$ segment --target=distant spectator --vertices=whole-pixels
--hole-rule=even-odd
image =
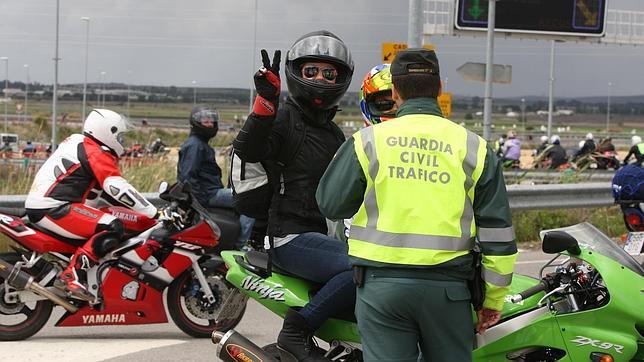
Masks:
[[[22,150],[23,156],[31,158],[36,153],[36,149],[34,145],[33,145],[31,141],[27,141],[26,145],[23,150],[23,152]]]

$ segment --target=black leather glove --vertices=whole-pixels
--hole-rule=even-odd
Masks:
[[[274,53],[272,64],[271,63],[267,51],[262,48],[261,53],[263,66],[254,74],[254,81],[257,94],[253,108],[253,113],[262,116],[269,116],[275,114],[278,106],[281,89],[281,83],[279,75],[281,55],[281,51],[277,49]]]

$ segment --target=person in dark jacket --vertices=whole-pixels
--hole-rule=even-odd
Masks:
[[[221,179],[222,175],[221,169],[216,162],[216,154],[214,149],[208,145],[209,140],[217,134],[219,115],[214,107],[196,106],[191,112],[189,121],[190,125],[190,134],[188,138],[181,146],[179,153],[179,161],[177,167],[177,179],[182,182],[190,184],[193,195],[203,207],[218,207],[233,208],[232,189],[225,188]],[[237,242],[237,248],[242,249],[249,238],[254,224],[254,219],[240,214],[240,224],[241,228],[239,238]]]
[[[312,335],[331,315],[342,310],[352,310],[355,302],[355,289],[349,264],[347,245],[327,235],[326,219],[319,211],[315,197],[316,188],[327,166],[345,139],[343,133],[333,121],[339,101],[349,87],[354,67],[348,48],[338,37],[327,31],[317,31],[305,35],[297,40],[286,55],[285,72],[290,94],[284,103],[280,104],[281,83],[279,74],[280,52],[276,51],[271,65],[267,52],[262,50],[263,66],[254,76],[257,93],[253,110],[233,144],[236,154],[245,162],[266,162],[276,166],[268,173],[274,188],[274,195],[270,205],[268,235],[265,247],[271,254],[275,265],[302,278],[322,284],[321,288],[301,310],[289,309],[277,342],[284,360],[294,358],[300,361],[328,361],[313,344]]]
[[[550,169],[556,169],[567,162],[567,157],[565,149],[560,145],[560,137],[557,135],[553,135],[551,138],[552,147],[545,151],[544,158],[551,161]]]

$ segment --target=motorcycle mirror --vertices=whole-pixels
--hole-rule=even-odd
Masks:
[[[581,252],[577,240],[566,232],[562,231],[550,231],[545,234],[543,239],[542,248],[542,252],[549,254],[554,254],[566,251],[574,255],[579,255]]]
[[[159,186],[158,190],[159,194],[165,193],[168,189],[169,183],[165,181],[162,181],[159,185]]]

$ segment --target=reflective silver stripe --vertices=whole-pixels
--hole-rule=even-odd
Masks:
[[[364,202],[367,216],[367,227],[371,228],[375,230],[377,226],[377,222],[379,217],[379,211],[377,206],[377,202],[375,190],[375,182],[379,169],[379,163],[377,156],[373,127],[366,127],[360,131],[363,149],[369,162],[368,167],[369,176],[374,183],[373,187],[366,194]]]
[[[350,239],[360,240],[384,246],[411,248],[434,250],[459,251],[464,251],[471,250],[473,246],[473,239],[467,239],[456,237],[428,235],[413,234],[407,233],[395,233],[380,231],[373,228],[352,225],[350,231]]]
[[[496,272],[486,268],[483,265],[482,272],[482,276],[483,280],[489,283],[499,287],[505,287],[511,285],[513,273],[507,274],[500,274]]]
[[[515,235],[513,227],[497,228],[489,228],[479,227],[477,232],[479,241],[484,242],[510,242],[515,240]]]
[[[460,225],[463,238],[470,238],[471,234],[471,227],[474,217],[473,204],[468,194],[468,192],[472,187],[474,183],[473,178],[473,174],[478,162],[478,150],[480,141],[477,135],[466,130],[467,138],[466,144],[467,146],[466,154],[462,165],[465,176],[464,187],[465,193],[465,198],[462,217],[461,215]]]

